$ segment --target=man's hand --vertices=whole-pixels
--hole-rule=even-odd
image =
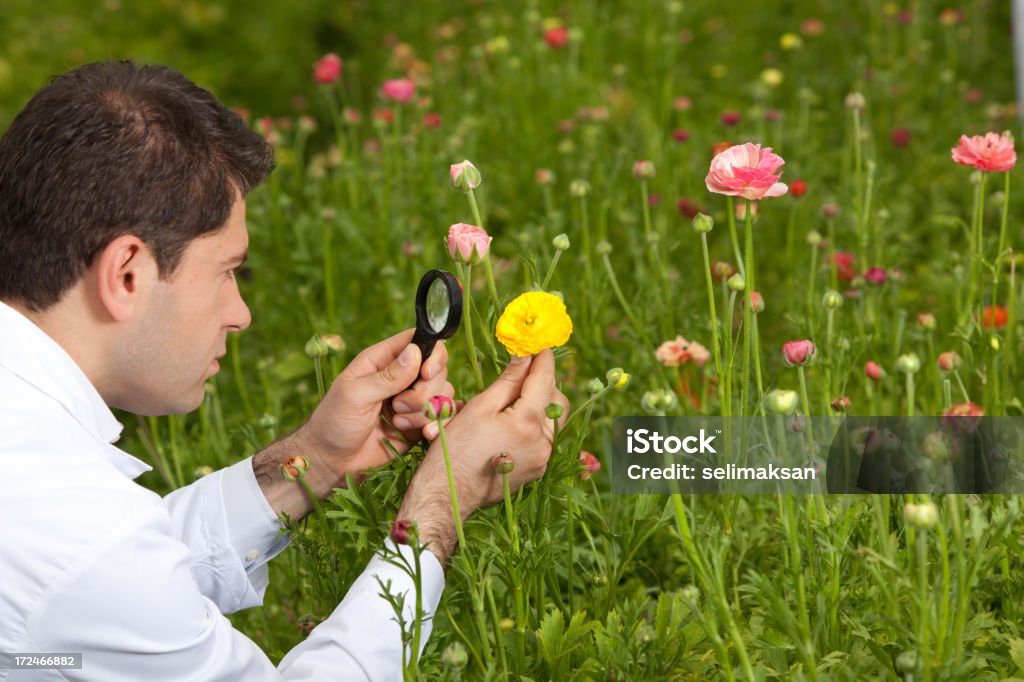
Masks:
[[[293,518],[300,518],[312,509],[301,487],[290,484],[285,488],[277,485],[281,480],[276,468],[290,455],[302,455],[310,461],[306,479],[315,494],[322,498],[344,483],[347,473],[358,477],[368,469],[386,464],[393,455],[383,442],[389,440],[397,452],[404,453],[421,437],[437,438],[437,426],[421,412],[423,405],[434,395],[454,396],[454,389],[447,379],[447,352],[443,342],[437,343],[430,357],[421,364],[420,349],[411,343],[415,329],[408,329],[368,348],[355,357],[336,379],[307,422],[293,433],[258,453],[254,459],[256,477],[275,512],[285,511]]]
[[[554,357],[549,349],[531,358],[516,358],[492,385],[468,402],[445,428],[462,520],[480,508],[503,500],[502,477],[494,471],[492,461],[499,453],[506,452],[511,456],[515,468],[509,475],[511,490],[542,477],[552,450],[553,424],[545,415],[545,407],[554,401],[566,408],[560,420],[560,426],[567,420],[569,401],[555,386]],[[430,542],[430,547],[444,566],[453,551],[457,540],[441,443],[435,440],[409,486],[397,518],[416,522],[421,541]]]

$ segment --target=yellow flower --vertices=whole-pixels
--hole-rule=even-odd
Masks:
[[[535,354],[546,348],[551,348],[565,344],[572,333],[572,321],[563,302],[558,296],[545,292],[526,292],[510,302],[496,324],[496,336],[510,354],[518,356],[527,356]]]

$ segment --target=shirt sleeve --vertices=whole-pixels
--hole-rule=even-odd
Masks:
[[[405,593],[405,618],[412,620],[416,589],[409,575],[376,556],[335,611],[275,667],[258,645],[233,627],[214,602],[200,591],[191,571],[188,547],[167,534],[166,519],[155,519],[111,545],[79,575],[65,581],[32,617],[26,632],[38,651],[82,651],[82,669],[74,672],[75,680],[113,682],[144,680],[148,682],[322,680],[402,680],[403,649],[401,632],[390,604],[381,597],[377,578],[391,582],[391,593]],[[425,610],[421,651],[431,631],[430,619],[440,599],[444,583],[442,567],[430,551],[421,554],[422,603]],[[412,549],[402,545],[401,550],[411,558]]]
[[[172,535],[186,545],[191,552],[189,566],[201,593],[215,603],[222,613],[230,613],[261,604],[269,579],[268,562],[287,547],[291,537],[280,532],[282,527],[256,481],[251,456],[233,465],[210,474],[165,496],[162,500],[170,515]]]

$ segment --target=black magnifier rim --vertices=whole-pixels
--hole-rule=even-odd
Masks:
[[[463,302],[462,292],[458,280],[451,272],[436,269],[427,272],[421,279],[416,293],[416,315],[418,331],[430,338],[439,340],[451,338],[457,331],[461,321]],[[449,310],[445,325],[440,331],[435,331],[430,327],[427,309],[427,299],[431,285],[438,279],[442,279],[446,287],[449,303]]]

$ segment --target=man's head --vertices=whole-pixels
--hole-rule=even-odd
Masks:
[[[34,96],[0,140],[0,298],[33,316],[77,360],[109,404],[142,413],[181,412],[196,408],[202,398],[202,383],[211,373],[211,359],[223,353],[226,332],[244,328],[250,320],[231,273],[248,246],[243,196],[273,170],[273,150],[214,96],[167,67],[110,62],[87,65],[60,76]]]

